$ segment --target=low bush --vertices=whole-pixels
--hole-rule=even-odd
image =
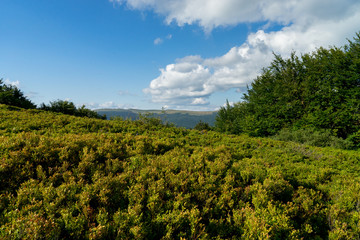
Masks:
[[[295,130],[285,129],[281,129],[278,134],[272,137],[274,139],[284,141],[291,141],[308,145],[322,147],[332,147],[342,149],[353,149],[354,145],[352,141],[340,138],[333,135],[330,130],[321,130],[303,129]]]
[[[360,199],[360,152],[335,149],[330,147],[322,148],[264,138],[229,135],[211,131],[186,130],[152,122],[119,120],[111,121],[78,117],[35,110],[26,110],[0,105],[0,239],[307,239],[360,239],[359,213]]]

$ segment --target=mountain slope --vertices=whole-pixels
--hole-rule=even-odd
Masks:
[[[176,127],[194,128],[196,124],[200,121],[207,123],[211,126],[214,126],[217,113],[216,111],[199,111],[167,110],[163,111],[159,110],[150,110],[128,109],[97,109],[96,112],[101,115],[105,114],[109,120],[111,117],[120,117],[124,119],[131,119],[135,120],[139,119],[139,115],[145,115],[149,114],[152,117],[159,118],[166,122],[175,124]]]

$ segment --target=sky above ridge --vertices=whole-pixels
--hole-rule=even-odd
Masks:
[[[360,30],[360,0],[252,0],[56,0],[0,0],[0,76],[6,83],[18,86],[35,104],[47,103],[58,99],[71,101],[80,106],[84,104],[91,109],[100,108],[178,109],[195,110],[216,110],[228,100],[232,102],[240,101],[248,86],[273,59],[273,52],[287,58],[293,50],[300,54],[310,52],[319,47],[342,46]]]

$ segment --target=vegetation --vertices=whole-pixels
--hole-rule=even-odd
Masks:
[[[278,134],[282,129],[293,130],[302,130],[319,133],[323,132],[330,133],[331,136],[350,140],[355,148],[360,146],[360,114],[359,110],[360,104],[360,34],[357,34],[353,41],[342,48],[333,47],[329,49],[320,48],[311,54],[305,54],[299,57],[293,52],[288,60],[277,55],[269,67],[263,70],[262,74],[252,83],[248,93],[244,95],[243,100],[231,106],[228,104],[220,109],[216,122],[217,129],[221,131],[235,134],[246,133],[252,136],[270,136]]]
[[[30,109],[36,108],[36,105],[34,104],[28,99],[24,96],[23,92],[22,92],[15,86],[4,84],[3,79],[0,79],[0,104],[4,104]]]
[[[352,141],[333,136],[329,130],[321,130],[315,131],[308,129],[301,129],[295,130],[283,129],[277,134],[271,138],[283,141],[291,141],[300,143],[308,145],[323,147],[331,147],[343,149],[351,149],[355,147]]]
[[[95,118],[105,118],[84,107],[78,108],[71,102],[59,100],[36,109],[18,88],[0,83],[0,239],[360,239],[360,151],[335,149],[360,147],[359,115],[360,95],[360,34],[343,49],[319,49],[315,52],[298,57],[293,53],[287,61],[276,55],[275,60],[254,82],[242,101],[232,106],[228,103],[219,112],[215,126],[221,131],[243,135],[234,135],[211,131],[210,124],[200,121],[192,131],[163,122],[162,117],[140,114],[139,120],[133,121],[116,118],[110,121]],[[272,138],[262,138],[258,136],[272,136]]]
[[[206,131],[211,130],[211,126],[207,123],[200,120],[195,126],[194,129],[197,130],[201,131],[206,130]]]
[[[44,105],[46,104],[42,103],[39,109],[47,111],[62,113],[70,115],[73,115],[81,117],[85,117],[102,119],[106,119],[106,115],[101,115],[96,112],[86,108],[84,104],[81,108],[76,108],[75,104],[72,102],[60,100],[56,100],[58,101],[49,102],[51,103],[48,105]]]
[[[103,119],[106,119],[106,115],[101,115],[96,112],[86,108],[84,105],[80,108],[76,108],[75,104],[72,102],[60,100],[50,102],[49,106],[42,103],[39,108],[39,109],[47,111],[55,112],[84,117]],[[0,104],[4,104],[23,108],[28,109],[35,109],[37,106],[24,96],[23,92],[15,86],[3,84],[3,79],[0,79]]]
[[[231,135],[210,131],[187,130],[164,125],[156,121],[136,121],[118,120],[108,121],[53,113],[34,109],[30,110],[0,105],[0,239],[358,239],[360,235],[360,152],[313,147],[270,139]]]

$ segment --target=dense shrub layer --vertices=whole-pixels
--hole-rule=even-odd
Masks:
[[[26,110],[0,105],[0,239],[213,239],[356,239],[360,237],[360,152],[311,147],[268,139],[229,135],[208,131],[185,130],[142,121],[108,121],[75,117],[36,110]]]

